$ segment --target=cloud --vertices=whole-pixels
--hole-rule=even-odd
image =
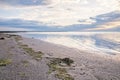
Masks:
[[[120,27],[120,12],[118,11],[114,11],[116,12],[112,12],[107,14],[100,15],[93,19],[96,19],[97,23],[96,21],[96,26],[93,28],[89,28],[85,30],[90,31],[101,31],[110,30],[119,29]]]
[[[120,25],[119,27],[120,19],[120,12],[118,11],[114,11],[116,12],[112,12],[105,14],[99,15],[93,18],[90,18],[94,21],[97,21],[93,23],[95,24],[89,24],[85,23],[84,25],[85,20],[80,20],[79,22],[83,23],[82,24],[78,24],[65,27],[59,28],[61,27],[53,27],[47,26],[42,24],[38,21],[29,20],[19,19],[3,18],[0,18],[0,24],[1,28],[3,26],[9,27],[7,26],[11,27],[16,28],[22,28],[31,29],[35,31],[64,31],[62,32],[67,31],[120,31]]]
[[[10,0],[12,1],[6,0],[0,0],[0,4],[5,7],[6,6],[36,6],[41,5],[43,0]]]
[[[30,20],[14,19],[8,19],[4,18],[6,19],[0,18],[0,29],[1,31],[1,27],[5,26],[4,27],[18,28],[22,28],[34,31],[58,31],[58,28],[57,27],[53,27],[53,28],[43,25],[42,26],[39,22]],[[8,29],[7,28],[7,30],[8,30]],[[14,29],[13,28],[13,30],[14,30]]]
[[[36,21],[31,21],[18,19],[0,19],[0,26],[5,26],[18,27],[23,27],[21,26],[26,27],[28,27],[29,25],[29,27],[37,25],[35,26],[38,26],[40,24]]]
[[[30,21],[18,19],[0,19],[0,32],[2,30],[6,30],[4,29],[9,30],[13,30],[13,31],[21,29],[19,30],[28,30],[26,31],[31,30],[29,31],[34,30],[36,29],[34,28],[38,29],[36,27],[40,26],[38,22],[36,21]],[[4,27],[3,28],[3,26],[4,26]]]
[[[88,31],[92,30],[93,31],[103,30],[107,30],[116,28],[120,28],[120,18],[119,20],[110,22],[108,22],[104,24],[97,26],[96,28],[88,29]]]
[[[71,25],[88,24],[92,24],[96,22],[96,21],[90,18],[98,15],[107,13],[113,11],[118,10],[119,8],[118,6],[119,4],[117,0],[25,0],[27,1],[19,0],[10,0],[12,1],[6,0],[2,0],[4,1],[0,1],[0,3],[4,5],[4,4],[12,6],[13,8],[9,10],[8,14],[10,11],[11,10],[13,10],[17,12],[15,16],[13,15],[9,15],[9,18],[18,18],[26,20],[32,20],[37,21],[44,25],[55,27],[67,27]],[[29,8],[26,6],[30,6]],[[21,7],[22,5],[22,9]],[[17,6],[17,10],[16,8]],[[7,14],[6,12],[5,14]],[[27,7],[24,7],[25,6]],[[18,12],[19,11],[21,12]]]
[[[81,22],[78,24],[74,24],[71,22],[73,25],[71,25],[65,26],[61,28],[62,27],[56,27],[55,25],[53,28],[50,24],[48,25],[45,24],[36,20],[30,19],[31,20],[27,20],[20,18],[8,18],[10,17],[3,18],[5,17],[1,18],[0,19],[0,26],[3,27],[1,26],[7,27],[20,28],[31,29],[35,31],[120,31],[120,24],[119,26],[120,20],[120,11],[113,11],[113,12],[102,14],[95,17],[90,17],[90,19],[79,20],[78,22]],[[31,18],[33,17],[29,14],[24,18],[29,17],[27,18]],[[14,12],[12,12],[8,14],[11,14],[16,15],[12,13],[16,13]],[[37,18],[37,16],[36,14],[38,13],[34,13],[31,15],[36,15]],[[5,14],[4,10],[2,14]],[[10,16],[8,15],[6,14],[6,16]],[[65,22],[66,23],[64,20],[63,23]],[[42,18],[45,19],[47,18]],[[45,13],[44,15],[46,15]],[[93,24],[90,24],[91,23]]]
[[[21,15],[22,18],[28,20],[36,20],[44,24],[44,25],[53,26],[65,27],[70,25],[79,24],[91,24],[95,22],[94,20],[90,19],[90,17],[94,17],[94,16],[107,13],[118,9],[118,2],[115,0],[108,0],[110,1],[106,0],[45,0],[45,2],[44,2],[46,5],[34,8],[32,11],[31,9],[23,12],[25,13]],[[84,22],[80,22],[80,20],[84,20]]]
[[[7,27],[0,27],[0,31],[32,31],[32,29],[19,28]]]

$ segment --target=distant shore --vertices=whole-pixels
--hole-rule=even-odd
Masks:
[[[0,80],[120,80],[120,54],[112,55],[106,55],[100,54],[93,52],[90,51],[88,52],[72,48],[70,48],[63,46],[50,43],[35,39],[27,38],[16,35],[4,34],[0,33]]]

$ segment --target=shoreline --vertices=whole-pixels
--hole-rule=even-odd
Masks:
[[[32,53],[36,53],[39,51],[41,51],[43,53],[42,58],[40,61],[36,61],[30,54],[27,54],[31,51],[26,52],[25,50],[20,48],[20,46],[15,39],[15,35],[10,37],[10,35],[8,34],[0,34],[0,37],[4,37],[4,39],[2,40],[0,40],[0,47],[1,45],[0,54],[0,59],[3,58],[10,58],[13,63],[8,65],[7,68],[5,66],[5,70],[9,70],[6,72],[8,73],[0,73],[1,78],[0,79],[8,79],[10,75],[10,71],[13,71],[11,79],[15,80],[15,75],[17,78],[17,80],[20,80],[24,78],[26,80],[32,80],[30,79],[37,80],[59,80],[59,77],[61,76],[65,78],[69,76],[70,79],[67,80],[73,80],[72,78],[74,78],[74,80],[87,80],[87,79],[92,80],[119,80],[120,78],[120,58],[119,60],[120,54],[114,55],[104,55],[93,52],[90,52],[82,51],[72,48],[70,48],[63,46],[50,43],[35,39],[29,38],[25,38],[18,36],[16,37],[20,37],[21,39],[17,41],[21,44],[25,46],[23,47],[26,48],[25,45],[27,45],[27,49],[31,49]],[[57,75],[57,77],[55,77],[55,74],[57,74],[53,71],[52,74],[46,74],[51,68],[53,69],[53,67],[49,67],[47,64],[52,60],[49,59],[60,59],[61,60],[65,58],[69,58],[73,60],[74,62],[71,66],[67,66],[67,65],[63,63],[62,66],[66,71],[68,75],[63,76],[63,75]],[[20,77],[22,76],[16,74],[16,72],[17,71],[20,72],[21,70],[22,69],[25,74],[26,75],[22,74],[24,77]],[[28,67],[22,67],[23,63],[20,62],[22,61],[24,62],[28,64]],[[61,67],[60,64],[56,64],[53,66],[57,66]],[[0,66],[0,71],[2,71],[4,72],[1,67]],[[20,66],[16,67],[17,64],[20,64]],[[35,56],[39,57],[38,56],[37,53]],[[30,72],[32,74],[27,74]],[[16,68],[16,70],[15,72],[15,69],[13,68]],[[28,61],[28,63],[26,62],[25,61],[27,61]],[[26,60],[24,61],[23,61],[24,59]],[[60,70],[55,70],[58,71]],[[4,77],[3,75],[5,75]],[[12,67],[13,66],[15,67]],[[35,76],[37,77],[34,77]]]

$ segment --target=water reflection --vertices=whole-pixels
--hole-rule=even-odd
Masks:
[[[120,33],[118,32],[109,32],[105,33],[101,32],[102,33],[94,32],[30,32],[32,33],[28,32],[30,33],[20,33],[20,35],[27,37],[31,37],[45,41],[56,44],[58,44],[73,48],[76,48],[80,50],[90,51],[99,52],[107,53],[111,54],[116,53],[120,53]]]

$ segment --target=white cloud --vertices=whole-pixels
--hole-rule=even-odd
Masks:
[[[76,24],[91,24],[95,22],[96,21],[91,20],[90,17],[94,17],[94,16],[107,13],[113,11],[118,10],[119,8],[118,6],[119,4],[117,0],[45,0],[43,1],[44,5],[36,6],[31,7],[23,9],[22,7],[22,10],[23,13],[18,14],[17,18],[21,18],[27,20],[34,20],[38,21],[43,24],[51,26],[64,26],[62,27]],[[85,22],[80,22],[80,20],[85,20]],[[21,10],[21,9],[17,9],[20,10]]]

